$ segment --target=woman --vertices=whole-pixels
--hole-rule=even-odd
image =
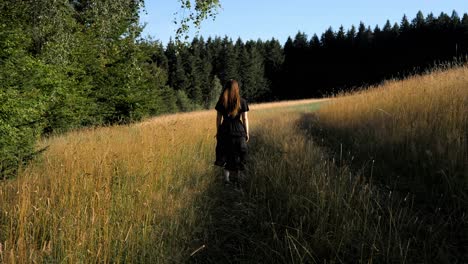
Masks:
[[[215,108],[217,111],[216,125],[217,131],[216,159],[215,164],[224,168],[224,179],[227,184],[232,176],[239,176],[241,171],[245,169],[245,164],[247,152],[247,143],[249,140],[249,126],[247,113],[249,109],[246,99],[240,97],[239,90],[239,85],[237,81],[231,79],[226,83]]]

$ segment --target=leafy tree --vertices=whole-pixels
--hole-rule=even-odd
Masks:
[[[179,20],[174,20],[174,23],[180,25],[176,31],[176,43],[180,45],[183,42],[188,40],[188,33],[190,30],[190,25],[194,24],[197,30],[200,28],[202,21],[210,17],[215,18],[218,8],[221,6],[219,0],[197,0],[193,1],[189,0],[178,0],[181,5],[181,9],[184,11],[189,10],[188,15],[183,17]]]
[[[110,0],[30,1],[5,0],[0,3],[0,44],[2,48],[0,56],[1,76],[2,80],[0,94],[2,101],[0,118],[2,138],[0,145],[0,161],[2,178],[14,174],[15,168],[34,154],[34,142],[41,135],[58,132],[85,125],[134,121],[148,115],[175,110],[175,94],[166,86],[168,63],[160,47],[142,44],[138,39],[142,29],[138,24],[140,10],[144,1]],[[159,51],[156,64],[151,57],[156,53],[150,53],[151,49]]]

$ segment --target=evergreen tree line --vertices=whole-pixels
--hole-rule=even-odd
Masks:
[[[319,96],[331,92],[333,88],[346,89],[350,87],[377,82],[389,77],[407,74],[415,68],[422,70],[436,62],[465,56],[468,49],[468,17],[466,13],[461,20],[456,14],[424,17],[420,12],[411,23],[404,18],[400,24],[391,26],[388,22],[382,30],[377,27],[373,30],[361,24],[357,32],[353,27],[345,33],[343,28],[336,32],[329,28],[319,39],[315,34],[310,41],[304,33],[298,33],[293,41],[290,37],[283,47],[277,40],[243,42],[240,38],[235,42],[228,38],[194,38],[189,45],[179,46],[170,41],[165,48],[160,42],[140,38],[142,28],[139,24],[139,13],[144,0],[66,0],[56,1],[44,0],[28,1],[4,0],[0,3],[0,179],[14,175],[21,164],[31,159],[41,151],[34,147],[39,137],[84,126],[122,124],[159,114],[213,107],[226,80],[234,78],[240,81],[243,96],[252,102]]]
[[[305,33],[299,31],[294,38],[289,37],[283,46],[275,39],[264,41],[260,40],[243,42],[240,38],[234,42],[228,38],[194,38],[190,45],[177,50],[171,40],[164,53],[167,57],[158,59],[163,62],[161,66],[168,71],[168,83],[170,87],[184,92],[196,105],[207,106],[212,98],[210,82],[214,77],[223,83],[232,77],[240,81],[243,95],[251,102],[318,97],[363,86],[372,85],[391,78],[401,78],[411,74],[420,73],[432,68],[436,65],[457,60],[465,61],[468,53],[468,15],[464,14],[461,19],[455,10],[451,16],[441,13],[437,18],[432,14],[425,16],[420,11],[410,22],[405,14],[400,23],[391,24],[389,20],[381,29],[378,25],[373,29],[361,22],[357,29],[353,26],[346,31],[342,25],[336,32],[330,27],[320,37],[315,34],[309,39]]]

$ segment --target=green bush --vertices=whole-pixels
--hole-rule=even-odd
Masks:
[[[195,110],[199,108],[199,107],[192,102],[187,95],[183,90],[180,90],[176,91],[176,102],[179,110],[183,112],[186,112]]]

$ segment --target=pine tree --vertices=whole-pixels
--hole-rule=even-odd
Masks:
[[[265,72],[264,68],[263,59],[258,49],[253,41],[247,41],[241,55],[241,69],[240,69],[243,82],[242,83],[242,93],[248,100],[255,101],[263,99],[263,98],[267,91],[266,87],[266,83],[264,77]]]
[[[336,36],[331,26],[322,34],[321,38],[321,42],[324,48],[331,48],[335,47],[336,41]]]
[[[341,25],[337,33],[336,34],[336,40],[338,44],[339,47],[344,47],[346,42],[346,34],[344,30],[344,27]]]
[[[198,61],[197,71],[199,75],[199,80],[201,88],[202,94],[202,100],[201,104],[206,107],[210,106],[209,105],[209,101],[212,82],[212,72],[213,68],[211,62],[212,59],[207,47],[208,45],[204,40],[202,36],[199,40],[198,45],[199,60]]]
[[[420,29],[425,26],[426,19],[424,17],[423,13],[420,11],[419,10],[415,18],[413,19],[412,24],[413,28]]]
[[[404,15],[401,21],[400,26],[400,32],[403,33],[409,32],[409,31],[411,28],[411,26],[408,20],[406,15]]]
[[[356,37],[356,29],[354,25],[352,25],[350,29],[347,31],[346,38],[349,46],[354,46]]]
[[[293,46],[295,49],[300,50],[304,50],[308,48],[308,44],[307,35],[304,33],[299,31],[296,35],[294,39]]]
[[[362,22],[360,22],[360,24],[358,28],[357,36],[356,37],[358,45],[361,48],[367,48],[370,46],[371,38],[370,28],[366,28],[364,23]]]
[[[429,13],[426,17],[426,19],[425,24],[430,26],[432,27],[436,24],[437,20],[436,22],[437,19],[434,17],[433,13]]]
[[[284,52],[286,56],[290,55],[293,49],[293,41],[291,37],[288,37],[285,43],[284,48]]]
[[[312,49],[316,49],[321,47],[321,43],[320,40],[316,34],[314,34],[311,39],[309,43],[309,45]]]
[[[388,20],[386,20],[386,22],[383,28],[384,33],[385,32],[390,32],[391,30],[391,26],[392,28],[390,21]]]
[[[238,68],[236,65],[237,58],[233,45],[232,40],[227,37],[225,37],[222,42],[222,48],[220,56],[220,60],[222,69],[220,75],[219,73],[220,80],[224,83],[230,79],[238,79],[239,77]]]
[[[463,16],[461,23],[466,26],[468,25],[468,15],[466,12]]]
[[[265,72],[264,76],[268,83],[267,84],[268,92],[271,96],[267,99],[273,100],[271,97],[275,97],[277,93],[280,88],[279,81],[280,83],[280,78],[283,62],[284,64],[284,56],[283,51],[281,45],[278,40],[273,38],[265,43],[265,54],[264,56]]]
[[[400,27],[398,24],[398,23],[395,22],[392,28],[392,32],[395,37],[397,37],[400,33],[401,32]]]
[[[172,41],[169,41],[166,50],[166,56],[168,60],[169,76],[168,82],[169,86],[176,90],[187,90],[189,85],[189,81],[186,75],[178,49]]]
[[[241,55],[244,49],[244,44],[241,38],[238,38],[235,43],[234,45],[234,49],[235,59],[236,57],[234,64],[236,74],[237,72],[236,79],[241,85],[243,82],[243,77],[241,73]]]
[[[450,28],[451,22],[451,18],[445,13],[443,12],[442,11],[437,20],[438,22],[439,27],[442,29],[446,29]]]
[[[457,27],[461,22],[460,18],[458,14],[454,9],[451,16],[452,25],[455,27]]]
[[[202,45],[196,36],[192,41],[192,42],[188,51],[183,59],[186,65],[185,68],[189,78],[190,84],[186,92],[189,97],[195,104],[200,105],[204,105],[203,94],[203,85],[210,85],[204,80],[204,67],[201,56],[201,51]]]

